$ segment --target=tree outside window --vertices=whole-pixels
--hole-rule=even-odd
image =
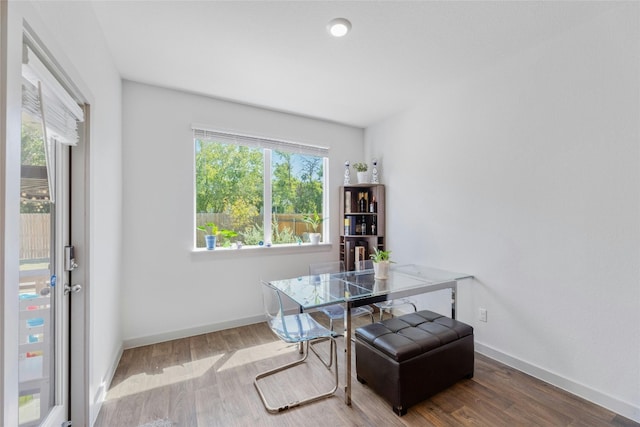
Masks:
[[[303,219],[306,215],[323,212],[324,177],[325,157],[278,148],[267,148],[250,143],[244,146],[241,141],[228,142],[225,138],[199,138],[195,136],[196,222],[196,226],[213,222],[221,230],[227,230],[235,233],[220,233],[218,240],[220,246],[229,246],[236,241],[241,241],[245,245],[256,245],[269,242],[274,245],[307,242],[309,229]],[[196,247],[205,247],[203,233],[197,233]],[[271,227],[265,227],[265,212],[271,212]],[[271,198],[264,196],[270,193]],[[264,235],[270,230],[270,235]]]

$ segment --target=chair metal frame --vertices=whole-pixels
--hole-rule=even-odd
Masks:
[[[383,301],[385,302],[374,303],[374,306],[379,309],[379,317],[381,322],[383,319],[384,312],[388,310],[393,317],[392,309],[399,306],[406,305],[411,305],[416,313],[417,309],[415,302],[408,298],[402,298],[400,299]],[[363,260],[356,264],[356,270],[362,270],[373,269],[373,260]]]
[[[288,343],[306,343],[306,350],[302,351],[303,355],[301,358],[261,373],[254,378],[254,385],[266,410],[271,413],[278,413],[299,406],[333,396],[339,386],[338,374],[337,346],[335,340],[335,333],[321,325],[307,313],[303,313],[285,316],[280,291],[265,281],[261,282],[268,325],[279,338]],[[314,395],[302,400],[297,400],[277,406],[271,406],[267,401],[265,393],[258,384],[259,380],[304,363],[308,357],[310,348],[326,368],[330,371],[335,360],[335,384],[331,390]],[[310,344],[313,342],[330,340],[329,361],[325,361]],[[298,330],[288,328],[287,326],[296,325]]]
[[[328,262],[309,264],[309,275],[336,273],[345,271],[344,261],[330,261]],[[346,328],[346,309],[340,304],[334,304],[320,309],[329,319],[329,329],[333,331],[334,329],[334,320],[343,319],[344,328]],[[355,307],[351,309],[352,318],[363,316],[370,316],[372,324],[374,322],[373,309],[368,306],[364,306],[360,307]]]
[[[389,300],[382,302],[373,304],[379,309],[379,315],[380,321],[384,320],[383,319],[384,312],[388,310],[392,317],[393,317],[392,309],[399,306],[406,305],[412,305],[414,312],[417,312],[417,308],[415,302],[408,298],[402,298],[397,300]]]

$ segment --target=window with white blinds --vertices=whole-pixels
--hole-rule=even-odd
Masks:
[[[321,157],[327,157],[329,152],[329,148],[305,144],[280,140],[257,137],[231,133],[207,129],[201,125],[193,125],[194,138],[217,140],[218,142],[259,148],[268,148],[274,150],[280,150],[293,153],[313,155]]]
[[[299,143],[213,130],[199,125],[193,125],[195,163],[195,200],[196,248],[203,248],[216,237],[214,246],[206,249],[226,247],[318,243],[318,232],[324,236],[323,242],[328,242],[329,223],[327,218],[328,206],[328,148]]]
[[[23,59],[22,74],[23,78],[22,93],[22,99],[23,109],[33,116],[43,121],[47,140],[51,140],[68,145],[75,145],[79,142],[78,123],[84,121],[84,114],[82,109],[36,55],[27,45],[23,45]]]

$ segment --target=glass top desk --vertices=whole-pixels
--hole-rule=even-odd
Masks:
[[[346,325],[345,336],[346,358],[345,403],[350,406],[351,400],[351,308],[444,289],[451,289],[452,295],[452,319],[456,314],[456,303],[457,281],[472,278],[472,275],[441,270],[434,268],[411,264],[412,265],[392,265],[387,279],[375,279],[373,270],[352,271],[305,276],[287,279],[269,281],[269,283],[291,299],[300,306],[300,311],[314,309],[333,304],[344,304],[346,309]]]

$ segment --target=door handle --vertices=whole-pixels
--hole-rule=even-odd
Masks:
[[[64,294],[65,296],[69,294],[70,293],[77,293],[81,291],[82,289],[82,285],[78,284],[75,284],[71,286],[69,284],[65,284],[64,287]]]

